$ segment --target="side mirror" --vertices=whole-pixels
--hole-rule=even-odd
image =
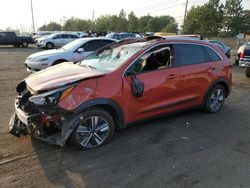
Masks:
[[[84,48],[80,48],[76,51],[79,53],[84,52]]]
[[[130,76],[134,77],[135,75],[135,73],[133,69],[129,69],[126,74],[126,76]]]
[[[134,97],[141,97],[143,95],[144,91],[144,83],[142,82],[138,79],[137,79],[135,74],[133,75],[132,76],[132,90]]]

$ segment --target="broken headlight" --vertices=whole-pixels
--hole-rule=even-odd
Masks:
[[[48,105],[55,105],[71,92],[73,90],[74,86],[72,86],[70,87],[57,89],[52,91],[46,92],[42,94],[33,96],[29,98],[29,101],[34,104],[37,105],[41,106]]]

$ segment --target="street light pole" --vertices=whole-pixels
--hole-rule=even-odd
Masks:
[[[33,33],[35,33],[35,25],[34,20],[33,9],[33,5],[32,0],[30,0],[31,8],[32,21]]]

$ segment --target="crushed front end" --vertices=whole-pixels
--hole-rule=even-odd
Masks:
[[[48,91],[43,91],[39,93],[33,92],[26,84],[23,80],[16,88],[18,95],[15,100],[15,112],[11,118],[9,123],[10,133],[18,137],[23,136],[29,134],[46,141],[52,144],[63,146],[67,139],[73,128],[72,124],[76,121],[71,113],[61,108],[56,104],[71,91],[75,87],[72,85],[63,87]]]

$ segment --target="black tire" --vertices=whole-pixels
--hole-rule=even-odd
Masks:
[[[13,47],[17,48],[21,47],[17,44],[14,44]]]
[[[67,60],[59,60],[55,61],[52,65],[52,66],[65,62],[67,62]]]
[[[235,61],[235,65],[239,65],[239,59],[238,59],[236,60]]]
[[[100,108],[94,108],[88,110],[82,114],[84,118],[79,123],[73,131],[70,136],[68,142],[73,146],[78,148],[82,150],[92,149],[103,145],[110,141],[113,135],[114,135],[115,127],[114,121],[111,115],[106,111]]]
[[[206,99],[204,107],[204,111],[205,111],[209,113],[215,113],[219,112],[224,103],[225,97],[225,88],[221,85],[216,85],[210,90]]]
[[[54,44],[50,42],[48,42],[47,44],[46,42],[46,47],[47,49],[51,49],[54,48]]]
[[[250,67],[248,67],[247,69],[246,67],[245,74],[248,78],[249,76],[250,78]]]
[[[22,41],[21,45],[23,48],[27,48],[29,44],[27,41]]]

